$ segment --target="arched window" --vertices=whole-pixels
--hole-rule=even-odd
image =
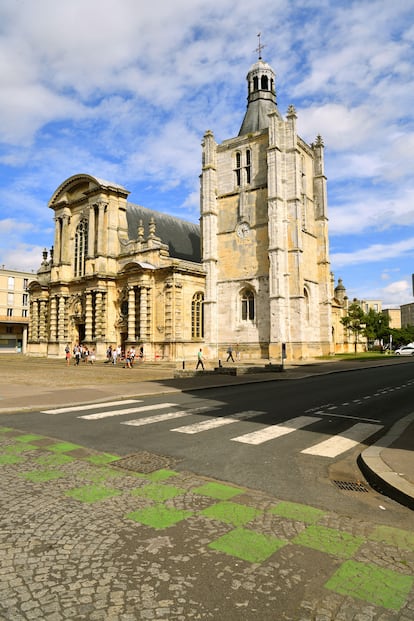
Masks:
[[[239,186],[241,185],[241,154],[240,152],[236,152],[235,172],[236,176],[236,185]]]
[[[261,78],[261,89],[264,90],[268,90],[268,77],[267,75],[263,75]]]
[[[85,262],[87,253],[88,237],[88,226],[86,220],[81,220],[76,230],[75,237],[74,260],[74,276],[77,277],[83,276],[85,272]]]
[[[250,149],[247,149],[246,152],[246,168],[245,166],[246,174],[246,181],[249,185],[251,181],[251,153]]]
[[[191,336],[195,339],[204,337],[204,295],[202,292],[198,292],[192,297],[191,320]]]
[[[252,290],[245,288],[241,293],[241,318],[243,321],[254,320],[255,316],[255,298],[254,294]]]
[[[257,76],[253,77],[253,90],[256,91],[258,90],[259,86],[259,81]]]
[[[309,321],[310,317],[310,302],[308,289],[305,286],[304,291],[304,316],[306,321]]]

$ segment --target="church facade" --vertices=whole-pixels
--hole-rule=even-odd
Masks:
[[[210,130],[203,138],[200,198],[200,226],[130,203],[125,187],[85,174],[71,176],[56,189],[48,205],[54,211],[55,239],[50,255],[46,250],[36,279],[30,285],[31,306],[28,352],[37,355],[61,356],[67,344],[83,343],[103,358],[108,345],[143,346],[147,356],[175,361],[194,358],[200,346],[210,360],[222,359],[229,345],[241,352],[243,359],[281,360],[282,355],[289,359],[306,358],[334,352],[338,317],[343,305],[335,299],[333,278],[330,272],[326,184],[323,142],[319,135],[313,144],[308,144],[297,135],[295,109],[290,105],[285,119],[279,112],[276,101],[275,73],[260,57],[247,74],[248,95],[247,109],[238,136],[218,144]]]

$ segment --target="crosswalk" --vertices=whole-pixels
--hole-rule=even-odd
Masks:
[[[165,423],[196,415],[203,415],[203,420],[193,423],[174,426],[168,430],[174,433],[193,435],[247,422],[251,422],[268,413],[255,410],[247,410],[224,416],[219,406],[202,406],[189,409],[179,409],[179,404],[170,402],[142,405],[142,399],[127,399],[120,401],[66,407],[41,411],[45,414],[52,415],[75,413],[80,420],[93,421],[136,414],[140,417],[125,421],[120,421],[121,425],[132,427],[141,427],[158,423]],[[376,420],[371,422],[358,422],[327,438],[325,430],[320,432],[324,439],[301,450],[301,454],[330,458],[335,458],[359,444],[383,428]],[[256,430],[229,438],[230,441],[251,446],[259,446],[279,439],[289,434],[312,427],[312,437],[317,434],[317,424],[323,420],[322,411],[308,415],[298,416],[277,424],[265,425],[260,422]],[[92,410],[97,410],[91,413],[83,413]]]

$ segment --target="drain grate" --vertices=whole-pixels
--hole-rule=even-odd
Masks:
[[[333,480],[333,482],[336,486],[342,490],[347,491],[365,492],[365,493],[369,491],[367,487],[363,484],[359,482],[345,481]]]
[[[130,455],[111,463],[111,466],[113,466],[127,470],[147,474],[160,469],[169,469],[174,467],[180,460],[143,451],[136,454]]]

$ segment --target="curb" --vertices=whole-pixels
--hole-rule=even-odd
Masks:
[[[390,446],[403,434],[410,424],[414,422],[414,413],[411,413],[398,421],[385,436],[363,451],[358,458],[358,465],[370,484],[379,492],[414,510],[414,485],[403,478],[389,467],[381,458],[381,451]]]

